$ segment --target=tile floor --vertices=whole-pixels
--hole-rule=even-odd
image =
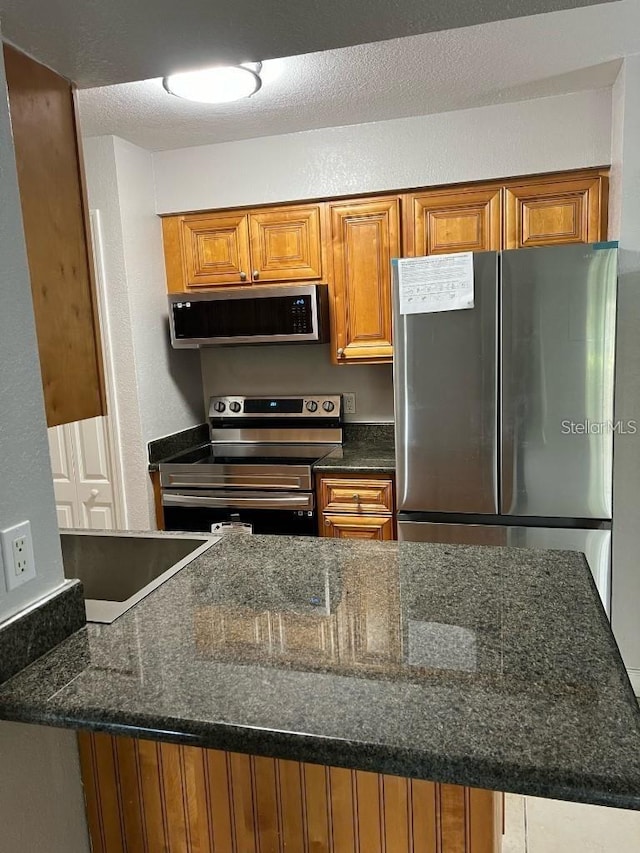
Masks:
[[[506,831],[503,841],[503,853],[640,853],[640,812],[615,809],[513,795],[506,795]]]

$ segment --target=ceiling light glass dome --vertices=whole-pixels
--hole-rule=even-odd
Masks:
[[[171,94],[192,101],[212,104],[232,102],[255,94],[261,88],[261,80],[259,74],[261,63],[247,63],[246,65],[230,66],[218,66],[197,71],[183,72],[167,76],[163,80],[163,87]]]

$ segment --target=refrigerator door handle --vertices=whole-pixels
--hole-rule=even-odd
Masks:
[[[510,293],[503,280],[502,259],[502,253],[499,260],[500,278],[500,287],[497,329],[497,336],[499,351],[497,362],[498,366],[498,381],[499,385],[498,398],[499,402],[498,409],[498,455],[499,459],[498,476],[500,483],[499,511],[506,512],[506,507],[511,507],[513,502],[514,450],[513,419],[505,414],[506,403],[510,400],[508,384],[508,372],[505,368],[505,364],[509,364],[512,356],[512,332],[509,320],[509,313],[511,309]]]

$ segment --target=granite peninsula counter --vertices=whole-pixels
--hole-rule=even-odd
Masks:
[[[584,557],[575,553],[502,548],[236,535],[217,544],[111,625],[88,625],[0,687],[0,718],[75,728],[177,744],[280,759],[282,767],[293,762],[381,774],[440,783],[640,809],[640,713]]]

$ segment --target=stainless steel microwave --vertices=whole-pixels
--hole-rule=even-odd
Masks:
[[[195,294],[187,293],[169,295],[169,314],[171,341],[174,348],[191,348],[219,345],[297,343],[323,343],[329,340],[328,289],[327,284],[306,284],[302,285],[272,286],[267,285],[218,289]]]

